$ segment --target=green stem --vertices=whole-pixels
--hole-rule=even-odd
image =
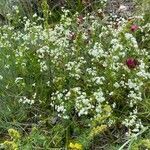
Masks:
[[[65,150],[68,150],[69,141],[70,137],[70,126],[71,125],[67,126],[66,131],[66,137]]]

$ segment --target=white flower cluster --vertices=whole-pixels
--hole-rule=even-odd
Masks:
[[[89,54],[93,56],[95,58],[93,59],[98,59],[98,58],[107,56],[107,55],[106,51],[105,53],[101,46],[101,43],[96,42],[93,47],[93,48],[89,50]]]
[[[150,78],[148,62],[149,58],[148,53],[148,49],[141,47],[138,43],[136,38],[133,34],[126,32],[125,28],[129,25],[123,20],[118,28],[114,28],[113,25],[104,25],[100,23],[100,18],[93,15],[79,18],[81,26],[69,17],[69,12],[64,10],[64,14],[61,19],[60,23],[48,29],[44,29],[42,26],[35,23],[31,23],[28,19],[24,19],[25,25],[23,32],[15,30],[8,25],[0,28],[0,48],[4,58],[0,57],[0,62],[4,68],[9,70],[7,78],[9,78],[9,71],[14,70],[16,76],[15,80],[12,74],[13,81],[18,88],[18,93],[27,96],[22,96],[18,102],[24,103],[33,104],[37,96],[42,101],[46,100],[56,112],[58,116],[68,120],[71,116],[76,116],[80,117],[85,116],[92,118],[103,113],[103,106],[107,104],[111,106],[114,110],[118,109],[118,106],[125,108],[133,108],[138,107],[138,102],[143,100],[143,95],[144,87]],[[140,123],[136,113],[132,112],[132,114],[129,112],[123,122],[127,126],[133,126],[137,124],[134,131],[139,129],[143,126]],[[148,24],[144,27],[140,29],[144,32],[149,26]],[[9,88],[11,83],[7,82],[5,87]],[[22,87],[22,83],[28,87],[24,90]],[[68,38],[73,33],[76,38]],[[27,93],[36,93],[31,96],[25,94]],[[5,77],[0,75],[1,81]],[[127,62],[128,58],[130,58],[129,65]],[[1,60],[5,58],[5,62],[1,61]],[[13,60],[13,65],[9,62]],[[142,43],[145,40],[144,37]]]
[[[83,92],[75,90],[75,91],[80,95],[76,97],[75,108],[75,109],[78,113],[78,116],[86,115],[90,114],[89,113],[92,109],[93,108],[95,107],[92,105],[92,100],[89,98],[87,96],[85,92]]]
[[[20,103],[26,104],[30,104],[30,105],[34,104],[35,101],[33,99],[29,99],[25,96],[22,96],[19,100]]]
[[[150,72],[146,71],[148,68],[148,67],[141,59],[139,67],[139,71],[137,72],[137,76],[147,79],[150,79]]]
[[[135,38],[132,34],[129,33],[125,33],[125,38],[130,42],[131,42],[132,45],[135,49],[136,50],[139,52],[138,50],[139,50],[138,44]]]
[[[84,93],[81,89],[81,87],[77,87],[73,88],[68,91],[66,90],[62,92],[63,93],[57,92],[52,94],[52,98],[53,102],[52,101],[51,106],[55,107],[56,111],[57,109],[58,114],[64,118],[69,118],[69,115],[67,111],[67,107],[69,103],[73,103],[73,107],[72,110],[74,108],[76,113],[77,113],[79,117],[84,115],[88,115],[95,112],[97,115],[101,113],[102,111],[101,105],[105,100],[104,93],[103,95],[102,89],[100,89],[95,92],[94,92],[89,96],[88,96],[85,91]],[[68,104],[65,103],[68,102]]]
[[[69,73],[70,77],[76,77],[74,78],[79,79],[81,75],[82,71],[81,72],[81,68],[86,62],[83,57],[78,58],[79,60],[80,61],[67,62],[69,63],[65,64],[66,70],[70,72]]]
[[[42,59],[47,55],[50,53],[49,47],[47,46],[43,46],[43,47],[39,49],[36,51],[38,55],[39,58]]]
[[[144,125],[143,127],[142,123],[140,119],[138,119],[137,114],[137,108],[133,110],[133,113],[131,112],[129,117],[125,119],[122,123],[123,124],[127,127],[128,127],[129,130],[128,131],[126,134],[128,136],[134,136],[134,134],[140,132],[140,130],[144,128]]]
[[[97,102],[100,103],[104,102],[105,100],[104,93],[103,95],[102,89],[98,89],[95,93],[94,91],[94,94],[93,94]]]

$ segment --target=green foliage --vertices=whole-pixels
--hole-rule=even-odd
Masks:
[[[108,24],[107,18],[102,11],[105,6],[104,0],[99,2],[100,8],[98,13],[82,13],[86,4],[84,4],[78,1],[74,10],[61,9],[61,19],[57,24],[49,25],[49,22],[53,14],[49,11],[50,5],[44,0],[41,5],[44,20],[35,15],[31,19],[24,17],[20,14],[19,7],[14,7],[13,13],[8,15],[8,24],[0,27],[0,67],[1,71],[0,76],[0,130],[3,135],[3,139],[2,148],[13,150],[22,149],[26,150],[39,149],[62,148],[79,149],[93,149],[94,143],[102,145],[109,149],[116,147],[120,149],[127,147],[136,149],[141,147],[149,148],[149,137],[145,137],[145,129],[148,130],[150,118],[149,117],[150,112],[149,107],[150,92],[149,85],[150,72],[149,67],[150,30],[149,26],[148,13],[146,12],[140,16],[126,20],[122,18],[118,21],[113,21]],[[73,7],[71,1],[68,1],[68,7]],[[9,138],[5,137],[6,130],[8,130]],[[95,8],[98,3],[93,3],[92,7]],[[138,144],[137,139],[140,141]]]

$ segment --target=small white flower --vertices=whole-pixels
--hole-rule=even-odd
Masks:
[[[36,12],[33,16],[33,18],[36,18],[37,16]]]
[[[34,83],[32,85],[34,88],[36,84]]]
[[[19,83],[20,80],[24,80],[23,79],[22,77],[17,77],[15,80],[16,85],[18,83]]]
[[[119,88],[121,86],[116,82],[115,81],[114,86],[115,88]]]
[[[2,74],[1,76],[0,74],[0,80],[4,79],[3,78]]]
[[[128,6],[122,5],[121,4],[118,10],[118,11],[123,12],[123,11],[127,11],[128,8],[126,7]]]

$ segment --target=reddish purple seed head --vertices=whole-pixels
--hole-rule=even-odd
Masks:
[[[127,65],[129,69],[133,69],[137,67],[139,64],[138,60],[137,60],[134,58],[128,58],[126,61],[126,65]]]
[[[130,28],[132,32],[134,32],[139,29],[139,26],[137,25],[132,25],[131,28]]]

